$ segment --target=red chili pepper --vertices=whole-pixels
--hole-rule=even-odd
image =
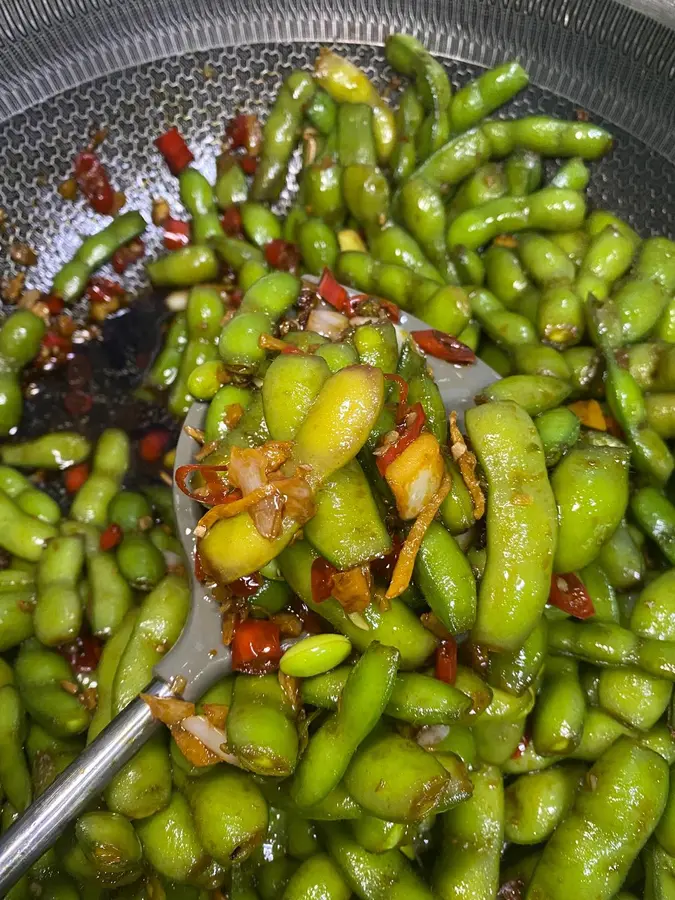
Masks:
[[[106,171],[97,154],[90,150],[86,150],[77,154],[74,163],[74,175],[80,190],[94,210],[101,214],[107,215],[112,213],[115,201],[115,194],[110,182]]]
[[[469,347],[447,333],[434,329],[412,331],[411,335],[422,350],[432,356],[455,364],[470,364],[476,362],[476,355]]]
[[[285,271],[293,271],[297,269],[300,261],[300,255],[299,250],[295,245],[280,238],[277,238],[267,243],[264,248],[265,258],[269,265],[277,269]]]
[[[85,292],[87,299],[91,302],[109,303],[115,297],[123,297],[126,293],[125,289],[119,283],[107,278],[95,277],[88,282]]]
[[[397,424],[402,421],[408,409],[407,403],[409,390],[409,385],[402,376],[394,373],[384,373],[385,380],[389,380],[395,382],[399,387],[396,418]]]
[[[164,228],[163,244],[169,250],[173,251],[178,250],[190,243],[191,233],[191,227],[189,222],[183,221],[172,217],[168,217],[163,224]]]
[[[243,297],[244,293],[241,288],[235,288],[231,290],[228,296],[230,305],[234,308],[238,308],[241,304]]]
[[[566,573],[564,574],[553,574],[551,581],[551,587],[548,602],[576,618],[585,619],[594,615],[595,611],[592,601],[584,585],[575,573]]]
[[[398,323],[400,320],[400,309],[392,302],[384,298],[378,297],[377,300],[379,304],[391,321]]]
[[[67,352],[71,349],[72,343],[70,339],[51,331],[46,333],[42,339],[42,345],[51,350]]]
[[[263,584],[263,579],[257,572],[250,575],[244,576],[231,583],[228,586],[234,596],[241,598],[249,598],[257,592]]]
[[[375,559],[371,561],[371,571],[373,575],[380,578],[389,585],[392,575],[403,545],[403,541],[400,536],[396,535],[392,539],[392,550],[384,556]]]
[[[353,311],[352,301],[348,292],[335,278],[328,268],[324,268],[317,289],[319,296],[330,305],[339,311],[348,316],[352,315]]]
[[[425,422],[426,418],[422,405],[419,401],[411,407],[406,417],[396,428],[400,436],[398,440],[387,449],[384,454],[376,457],[377,468],[381,475],[384,475],[388,467],[420,434]],[[407,425],[407,419],[411,414],[415,414],[411,424]]]
[[[149,430],[141,439],[139,445],[139,454],[144,461],[151,463],[156,462],[162,458],[170,438],[170,434],[166,429],[160,428]]]
[[[226,234],[233,236],[241,235],[243,226],[241,214],[239,210],[236,206],[231,206],[226,208],[221,218],[221,224]]]
[[[90,470],[88,464],[82,463],[66,470],[64,474],[64,481],[66,489],[68,493],[76,493],[82,486],[88,478]]]
[[[157,138],[154,143],[164,158],[172,174],[176,176],[194,160],[194,157],[178,129],[174,126]]]
[[[64,407],[71,417],[78,417],[83,416],[90,412],[93,406],[93,397],[88,393],[78,389],[67,393],[64,398]]]
[[[59,648],[59,652],[69,663],[73,672],[77,675],[93,671],[97,667],[102,651],[102,641],[90,634],[86,634],[77,637],[74,641]]]
[[[58,296],[50,294],[43,300],[51,316],[55,316],[59,314],[63,311],[65,305],[63,299]]]
[[[243,172],[247,175],[254,175],[257,169],[258,161],[257,157],[249,156],[245,156],[240,158],[239,163]]]
[[[338,570],[322,557],[318,557],[312,562],[311,573],[311,586],[312,598],[315,603],[320,603],[329,598],[331,594],[334,577]]]
[[[528,734],[524,734],[521,738],[516,748],[513,752],[511,756],[512,759],[519,759],[526,751],[530,743],[531,739]]]
[[[259,620],[248,618],[236,626],[231,647],[232,651],[232,668],[236,671],[248,674],[262,674],[277,670],[282,653],[280,642],[280,627],[268,620]]]
[[[99,545],[101,550],[105,551],[113,549],[121,543],[123,536],[122,528],[116,523],[110,523],[100,536]]]
[[[439,680],[443,681],[451,685],[455,683],[457,672],[457,643],[453,637],[441,641],[436,650],[435,659],[435,677]]]
[[[481,675],[487,676],[489,669],[489,654],[485,647],[470,640],[465,640],[459,649],[459,655],[463,663]]]
[[[252,114],[239,114],[229,121],[225,132],[232,148],[244,148],[249,155],[256,156],[259,151],[262,140],[262,132],[260,124],[256,115]]]
[[[145,253],[145,243],[139,238],[135,238],[127,244],[116,251],[113,255],[111,262],[113,268],[118,274],[122,274],[128,267],[143,257]]]

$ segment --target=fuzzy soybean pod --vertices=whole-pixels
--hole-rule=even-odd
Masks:
[[[672,692],[672,682],[646,673],[632,667],[603,670],[600,674],[598,684],[598,700],[601,707],[629,727],[645,731],[654,726],[668,706]]]
[[[475,579],[469,563],[459,547],[455,539],[440,523],[432,522],[425,534],[415,561],[414,574],[415,582],[422,592],[429,606],[446,628],[452,633],[458,633],[470,630],[475,621],[477,599]]]
[[[100,437],[94,454],[92,472],[73,500],[70,513],[71,517],[80,523],[90,523],[102,528],[106,527],[108,505],[118,490],[129,465],[129,439],[126,433],[117,429],[108,429]]]
[[[188,802],[178,790],[174,790],[168,805],[153,815],[138,821],[135,828],[142,845],[145,858],[161,876],[179,884],[194,882],[207,867],[210,861],[198,838]]]
[[[381,727],[374,730],[357,750],[345,774],[345,786],[352,797],[370,814],[388,821],[407,823],[419,822],[428,814],[445,811],[469,798],[472,791],[466,768],[459,758],[448,755],[443,766],[436,757],[419,746],[415,741]]]
[[[586,772],[586,768],[582,763],[572,762],[541,771],[519,776],[505,789],[505,840],[522,845],[536,844],[547,840],[572,807],[579,787]]]
[[[360,900],[433,900],[434,895],[403,853],[395,849],[378,854],[369,852],[361,847],[351,836],[345,826],[338,823],[331,823],[320,828],[320,835],[331,856],[337,864],[346,882]]]
[[[23,748],[26,732],[26,714],[19,693],[13,685],[6,685],[0,689],[0,784],[8,801],[20,813],[24,812],[31,802],[32,798],[31,780]]]
[[[373,641],[352,671],[343,691],[340,706],[311,738],[307,748],[297,767],[291,787],[291,794],[295,803],[302,807],[307,807],[319,802],[336,786],[344,774],[356,749],[376,725],[391,695],[400,656],[395,649]]]
[[[480,770],[472,773],[473,794],[468,800],[441,816],[441,849],[434,868],[432,881],[435,894],[443,900],[490,900],[496,896],[499,883],[499,864],[504,832],[504,793],[502,776],[495,766],[486,766]]]
[[[585,697],[580,683],[577,663],[573,660],[551,657],[546,662],[543,682],[537,698],[533,715],[532,733],[535,750],[542,755],[566,755],[577,747],[581,738],[586,710]]]
[[[304,861],[288,881],[281,900],[348,900],[352,896],[351,889],[345,881],[340,870],[326,853],[317,853]]]
[[[578,794],[573,808],[556,830],[544,849],[527,891],[527,900],[566,900],[582,887],[585,896],[608,900],[619,890],[633,861],[656,826],[665,806],[668,788],[668,768],[664,760],[652,751],[641,747],[633,740],[622,738],[611,747],[590,770]]]
[[[82,621],[82,607],[77,587],[84,560],[84,547],[82,539],[76,536],[69,537],[61,536],[49,542],[40,560],[37,575],[37,602],[34,613],[35,632],[40,641],[47,646],[55,646],[74,640],[79,633]]]
[[[259,775],[289,776],[294,770],[298,754],[298,737],[294,711],[276,676],[272,675],[257,676],[239,675],[235,681],[232,704],[228,716],[227,729],[229,746],[245,768]]]
[[[585,567],[594,560],[603,545],[620,524],[628,505],[628,474],[627,461],[623,452],[601,447],[581,447],[572,449],[557,466],[550,480],[558,510],[558,537],[553,568],[557,572],[570,572]]]
[[[487,517],[487,565],[480,584],[477,619],[472,632],[474,640],[495,650],[512,650],[521,646],[536,625],[548,597],[552,562],[557,530],[554,496],[548,481],[543,449],[535,427],[528,415],[514,403],[486,403],[466,412],[466,425],[469,437],[487,479],[491,497]],[[528,473],[526,482],[521,478],[524,471]]]
[[[464,246],[471,250],[475,250],[502,234],[530,229],[548,231],[569,231],[580,227],[585,217],[586,207],[584,197],[577,192],[559,188],[546,187],[526,197],[506,197],[488,202],[478,207],[463,212],[450,223],[446,237],[447,247]]]
[[[284,185],[289,160],[299,136],[304,109],[312,98],[316,88],[315,83],[310,75],[304,72],[294,71],[287,77],[278,94],[263,128],[263,141],[262,150],[251,189],[251,198],[256,201],[272,201],[277,199]]]
[[[261,842],[268,826],[268,808],[263,796],[251,777],[232,768],[221,766],[192,782],[188,791],[188,800],[191,808],[197,835],[201,844],[209,855],[221,865],[228,868],[234,863],[240,863],[247,859]]]
[[[449,116],[452,130],[459,133],[466,131],[506,103],[528,84],[529,76],[517,61],[508,61],[486,72],[460,89],[452,98],[449,109]]]
[[[37,640],[31,638],[22,645],[15,661],[16,684],[25,707],[30,716],[50,733],[58,737],[68,737],[83,732],[89,724],[89,715],[77,696],[69,693],[62,686],[62,682],[72,682],[73,678],[70,666],[60,654],[42,647]]]
[[[630,624],[631,630],[643,637],[666,641],[675,641],[675,570],[671,569],[660,574],[646,585],[639,595],[631,613]]]

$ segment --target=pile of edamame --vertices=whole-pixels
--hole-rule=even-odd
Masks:
[[[411,36],[393,35],[385,44],[386,60],[405,81],[395,109],[357,67],[330,50],[320,51],[313,73],[294,71],[285,80],[260,133],[250,117],[239,118],[214,187],[192,164],[189,150],[169,159],[190,221],[190,243],[147,264],[150,282],[171,291],[172,318],[146,380],[180,419],[195,399],[209,402],[198,457],[176,484],[204,503],[195,576],[214,584],[235,669],[194,704],[153,701],[164,728],[115,776],[102,796],[8,894],[12,898],[182,900],[668,900],[675,897],[675,701],[675,499],[671,442],[675,436],[675,243],[666,237],[642,238],[619,217],[587,205],[588,163],[611,150],[611,135],[587,121],[489,118],[528,83],[520,65],[507,62],[453,93],[444,67]],[[126,434],[109,428],[94,447],[89,474],[65,511],[21,471],[78,465],[92,454],[88,441],[64,431],[0,450],[0,545],[10,562],[0,573],[0,777],[4,830],[150,681],[153,666],[176,642],[188,612],[187,565],[173,531],[169,487],[125,488],[131,450]],[[83,293],[92,274],[145,226],[129,212],[87,242],[56,277],[51,293],[70,303]],[[424,353],[466,366],[478,355],[502,375],[466,412],[462,435],[433,378]],[[3,377],[14,389],[42,334],[18,311],[0,330]],[[285,218],[274,211],[297,147],[304,156],[297,194]],[[0,410],[6,434],[20,418],[20,401],[7,389]],[[399,306],[426,321],[431,330],[407,335],[397,324]],[[318,288],[301,280],[304,273],[320,276]]]

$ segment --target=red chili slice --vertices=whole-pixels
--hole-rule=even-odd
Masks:
[[[243,172],[247,175],[254,175],[257,169],[258,161],[257,157],[251,156],[245,156],[240,158],[239,163]]]
[[[531,739],[528,734],[524,734],[520,740],[516,748],[513,752],[511,756],[512,759],[519,759],[526,751]]]
[[[258,153],[260,149],[262,141],[262,132],[260,124],[256,115],[252,114],[239,114],[230,120],[226,128],[226,137],[229,139],[230,145],[233,149],[242,148],[251,156],[255,157]]]
[[[551,588],[548,602],[576,618],[585,619],[594,615],[595,611],[592,601],[584,585],[575,573],[566,573],[564,574],[553,574],[551,581]]]
[[[168,217],[163,224],[164,229],[163,244],[169,250],[174,251],[186,246],[190,243],[191,233],[191,228],[190,223],[173,217]]]
[[[392,538],[392,550],[384,556],[372,560],[370,565],[372,574],[388,584],[390,583],[394,569],[403,545],[403,541],[400,536],[396,535]]]
[[[248,618],[236,626],[231,646],[232,652],[232,668],[236,671],[248,674],[262,674],[277,670],[282,653],[280,642],[280,627],[268,620],[259,620]]]
[[[408,414],[414,413],[415,415],[410,426],[406,424],[407,419],[397,425],[396,429],[400,436],[398,440],[388,448],[384,454],[376,457],[376,462],[379,473],[384,476],[387,468],[420,434],[426,419],[425,413],[421,403],[418,402],[409,409]]]
[[[221,218],[221,224],[225,233],[231,236],[241,235],[243,227],[241,214],[239,210],[236,206],[231,206],[225,209]]]
[[[172,127],[156,139],[154,143],[164,158],[172,174],[176,176],[194,160],[194,156],[187,145],[184,139],[176,127]]]
[[[123,534],[121,527],[116,523],[111,523],[101,534],[99,542],[100,549],[103,551],[111,550],[120,544],[122,540]]]
[[[317,289],[319,296],[325,301],[339,311],[348,316],[352,315],[353,309],[351,299],[347,291],[335,278],[328,268],[324,268]]]
[[[130,266],[144,256],[145,252],[145,243],[139,238],[135,238],[127,244],[116,251],[113,255],[111,262],[114,271],[121,274]]]
[[[455,364],[470,364],[476,362],[476,355],[469,347],[447,333],[434,329],[412,331],[411,335],[422,350],[432,356]]]
[[[384,373],[385,380],[389,380],[395,382],[399,388],[399,396],[397,404],[397,408],[396,421],[400,423],[403,419],[408,409],[407,403],[409,390],[409,385],[402,376],[392,373]]]
[[[451,685],[455,683],[457,672],[457,642],[451,637],[441,641],[436,651],[435,658],[435,668],[434,673],[436,678]]]
[[[85,292],[87,299],[91,302],[109,303],[115,297],[123,297],[126,293],[125,289],[119,283],[107,278],[99,277],[94,277],[88,283]]]
[[[115,194],[108,177],[106,170],[96,153],[90,150],[86,150],[77,154],[74,163],[74,173],[79,189],[96,212],[107,216],[112,213],[115,201]]]
[[[139,443],[139,453],[142,459],[146,462],[156,462],[162,457],[170,439],[170,434],[165,428],[155,428],[144,434]]]
[[[263,581],[262,577],[257,572],[250,575],[244,576],[227,585],[235,597],[244,598],[250,597],[258,591],[262,585]]]
[[[385,298],[377,297],[377,300],[379,304],[391,321],[398,323],[400,319],[400,310],[398,306]]]
[[[86,481],[89,475],[90,468],[85,462],[67,469],[64,475],[64,481],[66,489],[68,493],[76,493]]]
[[[312,598],[315,603],[320,603],[329,598],[331,595],[334,577],[338,570],[322,557],[318,557],[312,562],[311,573],[311,584]]]
[[[60,653],[68,662],[76,675],[93,671],[97,667],[102,651],[102,641],[90,634],[85,634],[77,637],[74,641],[60,648]]]
[[[264,252],[266,261],[274,268],[284,271],[295,271],[298,267],[300,260],[300,252],[296,245],[282,239],[278,238],[269,242],[265,245]]]
[[[60,314],[63,310],[65,305],[63,300],[61,297],[54,295],[48,295],[44,300],[45,305],[46,305],[50,315],[55,316]]]
[[[186,464],[178,468],[175,475],[175,482],[179,489],[189,497],[211,505],[230,502],[241,497],[241,492],[237,490],[232,490],[230,486],[218,477],[218,473],[228,471],[228,465],[222,465]],[[199,471],[206,482],[206,490],[197,495],[187,486],[187,479],[193,471]]]

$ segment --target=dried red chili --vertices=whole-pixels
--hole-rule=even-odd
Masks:
[[[454,684],[457,676],[457,644],[454,638],[451,637],[441,641],[436,650],[435,657],[435,666],[434,673],[436,678],[449,684]]]
[[[436,358],[455,364],[470,364],[476,362],[476,356],[472,349],[456,338],[444,332],[434,329],[422,330],[412,331],[411,335],[420,348],[426,353]]]
[[[267,620],[260,620],[248,618],[236,625],[231,647],[232,651],[232,667],[234,671],[242,672],[248,674],[262,674],[277,670],[282,653],[280,642],[280,630],[278,625]]]
[[[111,185],[105,168],[96,153],[90,150],[86,150],[76,155],[74,163],[74,173],[79,189],[96,212],[105,215],[112,214],[115,202],[115,193]]]
[[[375,457],[378,470],[383,477],[387,468],[419,436],[426,420],[425,412],[419,401],[410,408],[403,421],[396,426],[399,437],[396,442],[388,446],[384,453]]]
[[[164,158],[172,174],[177,175],[193,161],[194,157],[178,129],[174,126],[158,137],[155,141],[155,145]]]
[[[591,598],[581,580],[573,572],[563,574],[553,574],[551,581],[551,588],[548,600],[550,604],[579,619],[585,619],[595,615],[595,610]]]

